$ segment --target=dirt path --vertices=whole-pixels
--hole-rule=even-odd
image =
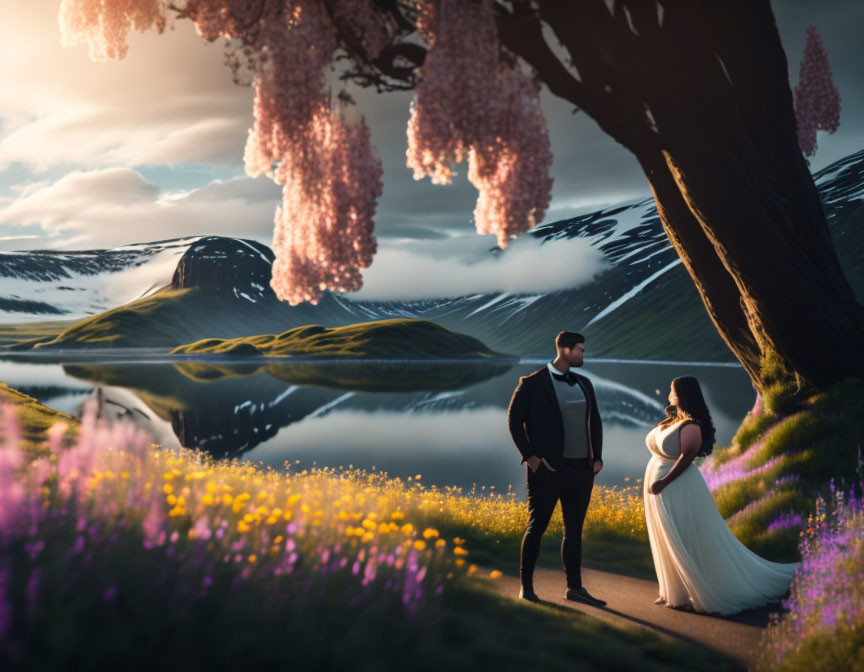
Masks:
[[[607,601],[607,607],[599,608],[576,602],[564,600],[565,582],[563,571],[539,568],[535,571],[534,588],[541,600],[575,609],[618,626],[637,626],[677,639],[700,645],[714,651],[742,667],[748,667],[751,654],[769,620],[770,608],[749,611],[733,617],[715,617],[667,608],[652,604],[658,594],[658,585],[654,581],[583,568],[583,583],[591,594]],[[499,594],[515,598],[518,594],[519,582],[517,576],[504,574],[496,583]]]

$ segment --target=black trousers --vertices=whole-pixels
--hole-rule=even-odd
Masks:
[[[541,463],[536,472],[527,467],[527,487],[529,514],[529,523],[521,544],[520,575],[522,586],[532,586],[534,568],[539,555],[541,539],[548,525],[556,505],[560,499],[563,514],[564,534],[561,550],[561,556],[568,588],[581,588],[582,529],[592,491],[594,478],[593,469],[586,459],[564,463],[554,472]]]

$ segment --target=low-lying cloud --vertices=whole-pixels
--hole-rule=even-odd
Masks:
[[[103,170],[71,173],[52,183],[44,183],[24,189],[0,215],[0,230],[8,235],[17,249],[94,249],[194,235],[222,235],[271,241],[273,215],[280,198],[279,187],[262,177],[256,180],[243,176],[224,181],[214,180],[200,189],[183,192],[166,192],[131,168],[112,168]],[[364,271],[364,288],[349,295],[356,299],[387,300],[451,297],[490,292],[527,293],[552,291],[576,287],[591,281],[605,266],[605,256],[585,239],[558,240],[543,244],[531,236],[522,236],[496,255],[494,235],[443,235],[437,238],[381,238],[372,266]],[[37,238],[19,238],[14,234],[25,231],[31,235],[37,228],[43,235]]]
[[[518,294],[547,292],[578,287],[592,281],[596,275],[606,268],[606,261],[602,252],[585,239],[556,240],[543,244],[533,237],[523,237],[513,242],[497,256],[485,251],[468,260],[463,256],[441,256],[423,253],[421,244],[412,249],[396,246],[381,246],[371,267],[364,271],[364,288],[348,295],[352,298],[367,300],[395,300],[452,297],[481,293],[501,292]],[[488,239],[487,248],[495,245],[493,236],[483,236]]]

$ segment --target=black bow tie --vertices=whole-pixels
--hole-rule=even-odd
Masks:
[[[564,374],[551,373],[553,377],[557,380],[563,382],[567,382],[571,386],[575,385],[577,381],[576,374],[571,371],[568,371]]]

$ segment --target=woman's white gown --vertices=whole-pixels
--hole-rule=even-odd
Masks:
[[[651,484],[669,472],[680,454],[680,422],[665,428],[655,427],[646,437],[646,444],[652,455],[646,469],[643,490],[649,540],[659,585],[659,593],[669,607],[691,604],[695,611],[727,615],[762,606],[783,596],[788,589],[797,563],[778,563],[767,561],[751,551],[738,541],[721,515],[699,469],[693,463],[656,496],[647,491]]]

